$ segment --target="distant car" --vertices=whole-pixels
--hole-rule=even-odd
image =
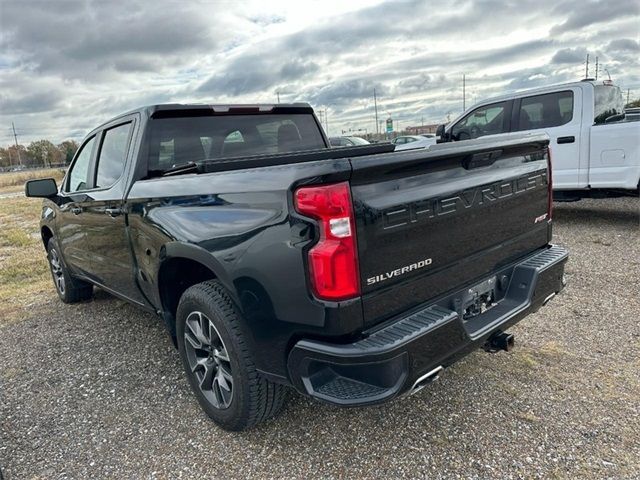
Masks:
[[[352,146],[365,145],[370,144],[370,142],[362,138],[354,136],[342,136],[340,137],[330,137],[329,139],[332,147],[345,147]]]
[[[402,150],[426,148],[436,143],[435,135],[433,138],[426,138],[420,135],[406,135],[397,137],[390,142],[396,146],[395,151]]]

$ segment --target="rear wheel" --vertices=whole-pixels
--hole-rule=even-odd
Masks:
[[[93,286],[89,283],[73,277],[68,270],[59,252],[60,251],[57,243],[53,237],[47,244],[47,255],[53,282],[59,297],[64,303],[74,303],[90,299],[93,292]]]
[[[276,414],[283,404],[287,387],[271,382],[260,375],[256,368],[246,340],[241,328],[239,314],[223,286],[218,281],[208,281],[189,287],[182,296],[177,311],[177,335],[179,351],[189,383],[201,406],[208,416],[225,429],[235,431],[247,429]]]

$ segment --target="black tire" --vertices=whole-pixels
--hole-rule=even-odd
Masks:
[[[60,253],[59,247],[55,239],[51,238],[47,245],[47,256],[54,285],[60,299],[65,303],[75,303],[88,300],[92,298],[93,290],[92,284],[73,277],[69,272]]]
[[[216,280],[196,284],[184,292],[178,306],[176,324],[178,348],[189,383],[201,406],[207,415],[225,430],[238,431],[247,429],[277,414],[284,402],[287,390],[285,386],[274,383],[265,378],[256,370],[252,355],[241,326],[240,316],[224,287]]]

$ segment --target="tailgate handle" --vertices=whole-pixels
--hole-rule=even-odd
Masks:
[[[470,169],[488,166],[494,163],[502,154],[502,149],[487,152],[477,153],[466,157],[463,161],[463,167],[466,169]]]
[[[574,143],[575,141],[575,137],[573,136],[565,136],[563,137],[558,137],[557,140],[557,144],[565,144]]]

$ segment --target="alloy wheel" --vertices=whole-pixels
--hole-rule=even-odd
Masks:
[[[65,282],[64,275],[60,259],[55,249],[51,249],[49,254],[50,258],[50,265],[56,287],[61,294],[64,294],[65,290]]]
[[[233,398],[233,378],[231,364],[226,347],[219,333],[211,320],[203,312],[195,311],[189,314],[185,322],[184,339],[185,351],[191,372],[195,377],[202,393],[209,402],[217,409],[225,409],[230,406]]]

